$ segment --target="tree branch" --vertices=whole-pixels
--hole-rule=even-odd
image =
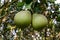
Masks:
[[[19,0],[12,0],[12,2],[8,2],[10,1],[3,3],[5,4],[1,6],[0,9],[0,16],[1,16],[3,10],[7,11],[8,11],[8,7],[12,4],[18,1]],[[6,9],[7,7],[7,10]],[[2,17],[0,17],[0,18],[1,18]]]

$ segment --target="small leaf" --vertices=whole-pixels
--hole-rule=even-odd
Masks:
[[[18,2],[17,5],[19,7],[23,6],[24,4],[24,2]]]
[[[32,1],[31,3],[26,5],[27,10],[28,9],[31,9]]]

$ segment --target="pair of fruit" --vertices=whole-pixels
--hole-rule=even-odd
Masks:
[[[14,18],[14,21],[16,25],[19,25],[23,27],[24,26],[29,26],[29,24],[32,24],[33,28],[35,29],[39,29],[47,25],[48,24],[48,20],[47,19],[44,15],[40,14],[38,14],[36,13],[31,16],[31,13],[28,11],[21,11],[17,13]],[[31,23],[31,22],[32,22],[33,23]]]

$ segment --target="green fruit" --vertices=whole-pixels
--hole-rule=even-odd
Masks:
[[[44,27],[48,24],[48,20],[47,19],[44,15],[40,14],[33,14],[32,25],[34,29],[39,29]]]
[[[17,13],[14,18],[14,21],[16,25],[24,26],[28,26],[31,22],[31,13],[28,11],[21,11]]]
[[[60,14],[58,14],[57,21],[59,21],[60,23]]]

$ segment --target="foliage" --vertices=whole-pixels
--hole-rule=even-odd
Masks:
[[[12,39],[17,40],[36,40],[34,39],[39,40],[59,40],[60,38],[60,28],[59,30],[60,26],[60,11],[59,7],[60,9],[60,4],[55,4],[55,0],[12,0],[11,2],[8,0],[4,1],[4,3],[1,3],[1,0],[0,1],[0,35],[4,37],[2,37],[3,39],[4,40],[14,40]],[[22,10],[27,10],[31,12],[31,16],[32,15],[35,13],[41,14],[45,16],[46,18],[47,16],[48,21],[48,25],[46,25],[46,27],[41,30],[38,31],[33,28],[31,24],[26,28],[25,27],[22,31],[20,27],[19,29],[18,27],[14,22],[14,18],[15,14],[21,11]],[[36,36],[37,36],[37,37],[36,38]]]

